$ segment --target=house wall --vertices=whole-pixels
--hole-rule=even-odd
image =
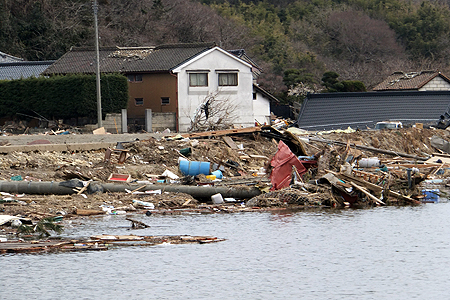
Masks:
[[[176,113],[177,109],[177,80],[176,76],[166,73],[159,73],[155,74],[142,74],[142,81],[138,82],[129,82],[128,118],[134,119],[137,118],[145,118],[145,109],[150,109],[154,112],[160,112],[165,113],[169,112]],[[161,100],[162,97],[169,97],[169,105],[162,105]],[[135,98],[143,98],[143,105],[136,105]]]
[[[253,105],[253,96],[252,75],[251,66],[229,54],[224,53],[225,51],[215,48],[200,55],[189,62],[172,71],[177,74],[178,80],[178,122],[180,132],[186,132],[189,128],[196,112],[205,101],[206,97],[217,92],[216,99],[225,101],[229,107],[234,107],[233,112],[230,114],[234,120],[233,124],[238,126],[249,127],[254,126]],[[218,85],[218,78],[220,71],[230,71],[235,70],[238,74],[238,85],[222,87]],[[204,87],[189,87],[189,73],[199,71],[205,71],[206,69],[208,76],[208,86]]]
[[[450,89],[450,84],[441,77],[437,76],[428,83],[422,87],[419,91],[449,91]]]
[[[255,121],[256,121],[263,125],[266,124],[270,125],[270,100],[266,97],[260,93],[256,92],[256,99],[253,100],[253,107],[254,117]]]

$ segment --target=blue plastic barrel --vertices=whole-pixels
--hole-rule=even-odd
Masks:
[[[179,164],[179,168],[182,174],[185,175],[193,176],[201,174],[208,175],[210,174],[210,162],[189,161],[185,160],[180,160]]]

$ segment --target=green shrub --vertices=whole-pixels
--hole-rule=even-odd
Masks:
[[[47,78],[42,77],[5,81],[0,81],[0,117],[12,117],[18,113],[29,115],[32,113],[36,113],[48,119],[59,119],[83,117],[88,117],[92,118],[97,116],[96,75],[69,75],[67,76],[58,76]],[[128,84],[125,76],[118,74],[101,75],[102,112],[104,116],[108,113],[119,113],[122,109],[127,107],[128,99]]]

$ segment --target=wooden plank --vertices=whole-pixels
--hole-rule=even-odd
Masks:
[[[417,160],[424,161],[428,160],[428,157],[421,157],[405,153],[401,153],[389,150],[386,150],[367,146],[363,146],[352,144],[349,146],[357,149],[370,151],[378,153],[386,154],[396,156],[411,158]],[[342,145],[343,146],[347,146],[347,143],[339,141],[325,139],[321,138],[309,137],[309,141],[313,141],[325,143]]]
[[[440,166],[440,163],[435,162],[438,160],[439,160],[443,163],[448,164],[450,164],[450,158],[446,156],[434,156],[429,159],[425,161],[425,163],[430,164],[439,164]]]
[[[342,173],[338,173],[328,170],[326,171],[329,172],[341,179],[345,181],[352,181],[358,183],[358,185],[362,186],[373,192],[377,195],[377,196],[382,194],[383,188],[379,186],[366,181],[357,177],[351,176],[346,175]]]
[[[424,168],[438,167],[442,164],[437,163],[433,163],[429,164],[425,162],[427,164],[386,164],[386,167],[395,167],[412,168],[419,168],[417,169]]]
[[[222,136],[222,138],[229,147],[234,150],[238,150],[239,149],[235,143],[232,139],[231,137],[227,136]]]
[[[450,158],[450,154],[442,153],[432,153],[433,156],[445,157]]]
[[[252,158],[257,159],[269,160],[270,159],[266,156],[262,155],[248,155]]]
[[[407,196],[405,196],[399,193],[395,192],[391,190],[388,190],[388,196],[392,196],[391,195],[399,199],[409,201],[415,204],[421,204],[421,202],[411,198]]]
[[[248,127],[250,128],[235,129],[223,130],[213,131],[194,133],[182,134],[181,136],[184,138],[188,137],[191,138],[207,137],[214,136],[220,136],[236,134],[243,133],[249,133],[260,132],[262,128],[258,127]]]
[[[377,203],[382,205],[386,205],[385,203],[371,194],[364,188],[358,185],[351,181],[350,180],[350,184],[358,190],[362,192],[371,199]]]
[[[78,191],[77,195],[79,195],[83,193],[83,192],[87,190],[90,184],[90,181],[88,181],[86,185],[86,186],[83,187],[83,188]]]
[[[96,215],[105,214],[105,212],[104,211],[96,210],[80,209],[76,209],[76,214],[79,215],[85,216]]]

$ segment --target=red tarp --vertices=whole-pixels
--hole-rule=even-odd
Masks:
[[[293,166],[297,167],[297,171],[300,176],[306,173],[307,170],[300,161],[291,151],[287,145],[284,142],[280,141],[278,146],[278,150],[274,157],[273,157],[271,161],[271,165],[273,168],[270,177],[272,184],[271,190],[276,190],[284,188],[289,186],[291,181],[292,167]]]

